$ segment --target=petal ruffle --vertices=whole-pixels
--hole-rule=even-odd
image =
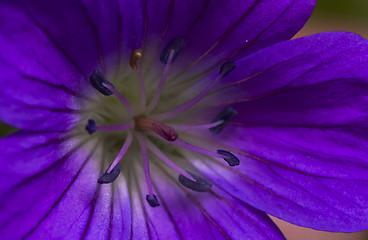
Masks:
[[[368,194],[361,190],[368,187],[368,145],[367,136],[368,83],[367,56],[368,42],[357,35],[349,33],[324,33],[279,44],[258,52],[239,62],[238,69],[229,75],[230,87],[219,89],[217,97],[222,94],[225,104],[231,104],[239,113],[232,125],[227,127],[217,140],[244,157],[239,167],[221,171],[210,165],[198,164],[202,171],[226,190],[255,207],[275,216],[295,224],[322,230],[351,232],[363,230],[368,227]]]
[[[145,185],[144,174],[140,166],[136,166],[129,177],[132,189],[132,238],[137,239],[242,239],[284,239],[283,235],[272,221],[268,217],[265,213],[257,210],[252,207],[237,200],[218,188],[214,187],[211,192],[205,193],[194,192],[185,188],[178,183],[177,177],[170,172],[172,170],[160,164],[151,164],[152,176],[154,190],[160,202],[160,206],[155,208],[150,207],[145,200],[146,189]],[[134,159],[135,163],[139,162],[139,159]]]
[[[129,205],[129,195],[124,184],[113,192],[110,185],[105,186],[98,185],[96,180],[101,172],[100,167],[94,152],[86,152],[80,144],[72,140],[62,142],[53,134],[36,135],[23,132],[19,132],[1,140],[0,147],[0,162],[3,170],[0,176],[1,180],[0,195],[0,208],[2,213],[0,217],[0,232],[3,239],[20,239],[26,237],[34,239],[51,239],[64,238],[73,239],[86,237],[91,234],[100,239],[112,236],[119,238],[124,235],[123,231],[130,232],[130,218],[124,218],[130,214]]]

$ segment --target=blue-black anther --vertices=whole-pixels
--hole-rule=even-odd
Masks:
[[[171,51],[174,51],[172,62],[174,62],[174,61],[183,49],[184,48],[186,43],[184,39],[182,38],[176,38],[172,40],[165,46],[165,47],[160,56],[160,61],[166,64],[167,64]]]
[[[206,179],[198,176],[192,173],[187,171],[187,173],[191,175],[196,181],[194,181],[188,178],[181,174],[178,177],[178,181],[184,186],[194,191],[201,192],[205,192],[209,191],[213,184],[213,183]]]
[[[121,169],[121,167],[118,163],[110,173],[107,173],[107,169],[98,179],[97,182],[100,184],[105,184],[113,182],[119,176]]]
[[[216,134],[219,134],[228,124],[237,114],[236,110],[230,107],[227,107],[221,111],[214,119],[212,122],[217,122],[222,120],[223,122],[220,124],[214,127],[210,128],[210,131]]]
[[[106,96],[113,94],[110,90],[103,85],[103,83],[107,85],[111,85],[113,88],[113,85],[107,80],[106,79],[102,73],[97,70],[94,70],[89,79],[92,86],[102,94]]]
[[[151,207],[155,207],[160,206],[160,205],[157,198],[155,194],[153,194],[153,199],[152,197],[151,199],[149,195],[146,195],[146,199],[148,203]]]
[[[227,61],[229,62],[225,62],[220,68],[219,74],[225,76],[229,74],[229,73],[235,69],[236,65],[234,61]]]
[[[96,124],[94,120],[90,119],[89,118],[88,123],[85,128],[85,129],[91,136],[96,130]]]
[[[240,161],[239,160],[235,155],[230,152],[225,150],[220,149],[216,151],[218,152],[217,153],[223,156],[223,159],[231,166],[235,166],[239,165]]]

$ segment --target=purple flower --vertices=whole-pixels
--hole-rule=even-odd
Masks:
[[[367,138],[368,120],[368,42],[358,35],[344,32],[324,33],[288,41],[306,22],[314,6],[314,0],[161,0],[47,1],[43,0],[27,1],[3,0],[0,4],[0,66],[1,72],[0,119],[20,129],[17,133],[3,138],[0,145],[0,235],[2,239],[157,239],[285,239],[266,213],[295,224],[320,230],[350,232],[368,229],[368,142]]]

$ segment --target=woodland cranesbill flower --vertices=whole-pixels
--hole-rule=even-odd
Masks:
[[[268,217],[267,213],[295,224],[322,230],[350,232],[368,229],[368,183],[367,138],[368,42],[357,35],[345,32],[325,33],[288,41],[306,22],[314,6],[314,0],[169,0],[43,1],[7,1],[0,2],[0,67],[1,73],[0,118],[21,130],[1,140],[0,162],[1,166],[0,235],[2,239],[146,239],[150,238],[171,239],[283,239],[283,235]]]

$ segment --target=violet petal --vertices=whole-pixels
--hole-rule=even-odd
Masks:
[[[337,33],[323,33],[278,44],[258,52],[238,62],[238,67],[228,77],[228,81],[233,81],[233,86],[219,88],[217,97],[223,96],[225,106],[232,103],[233,108],[242,110],[224,130],[215,143],[228,146],[230,151],[235,148],[242,163],[237,169],[218,169],[219,165],[195,163],[204,175],[230,193],[258,208],[274,216],[295,224],[320,230],[353,232],[367,229],[368,193],[361,190],[368,187],[367,120],[368,59],[366,54],[368,47],[367,41],[356,34],[339,32]],[[248,63],[252,63],[254,68],[250,69]]]
[[[0,174],[0,208],[2,213],[0,217],[0,233],[3,239],[20,239],[26,237],[37,239],[53,239],[57,238],[72,239],[93,236],[97,238],[108,238],[109,234],[120,238],[130,234],[130,221],[129,196],[124,182],[119,179],[119,188],[112,190],[111,186],[102,186],[92,179],[97,179],[100,171],[100,165],[93,153],[85,152],[73,139],[62,143],[55,134],[31,134],[24,132],[19,132],[2,139],[0,145],[0,163],[5,171]]]
[[[201,62],[200,66],[196,66],[193,73],[203,72],[209,68],[217,66],[225,60],[237,59],[278,42],[288,40],[298,32],[308,19],[314,7],[316,0],[256,1],[223,1],[219,0],[209,1],[205,0],[177,1],[164,0],[159,2],[155,1],[147,1],[147,35],[159,42],[160,37],[163,36],[163,46],[175,38],[181,37],[186,40],[186,47],[173,65],[180,66],[176,71],[181,71],[190,65]],[[152,58],[156,57],[153,53]]]
[[[159,168],[155,165],[151,165],[152,172],[158,173],[151,176],[155,194],[160,198],[160,206],[154,208],[150,207],[142,197],[146,190],[145,182],[142,169],[137,163],[132,172],[129,177],[131,184],[133,217],[132,222],[133,236],[140,239],[154,238],[165,239],[233,239],[284,239],[283,235],[273,222],[270,220],[266,214],[238,200],[229,196],[226,192],[214,187],[211,192],[206,194],[193,192],[177,183],[177,177],[175,173],[170,173],[170,169],[166,165],[160,164]],[[149,228],[145,227],[148,222]]]

